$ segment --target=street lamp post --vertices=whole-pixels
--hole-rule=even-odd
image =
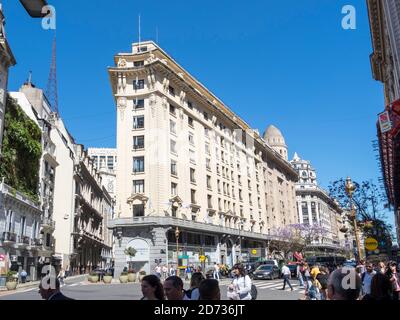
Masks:
[[[358,229],[356,215],[356,210],[353,204],[353,197],[352,199],[353,194],[356,189],[356,188],[352,181],[350,177],[349,176],[346,180],[345,190],[347,195],[348,195],[350,202],[350,207],[351,211],[350,216],[353,221],[354,225],[354,229],[358,254],[359,259],[360,261],[362,257],[361,254],[361,250],[358,232]]]
[[[176,227],[175,235],[176,239],[176,249],[177,261],[176,261],[177,263],[176,272],[177,270],[176,274],[178,277],[179,263],[179,245],[178,240],[179,242],[180,231],[178,227]]]

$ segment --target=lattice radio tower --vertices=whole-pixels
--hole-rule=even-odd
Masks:
[[[52,51],[52,60],[50,70],[47,87],[46,95],[50,103],[53,112],[59,114],[58,103],[58,95],[57,74],[56,53],[56,34],[55,34],[53,42]]]

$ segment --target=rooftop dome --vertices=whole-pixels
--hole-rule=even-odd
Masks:
[[[266,140],[269,145],[274,146],[286,146],[285,140],[280,130],[273,125],[270,125],[267,129],[264,134],[264,140]]]

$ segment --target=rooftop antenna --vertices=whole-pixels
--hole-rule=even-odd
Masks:
[[[32,71],[29,71],[28,79],[27,83],[28,81],[28,84],[32,84]]]
[[[158,35],[159,37],[158,29],[158,25],[156,28],[156,42],[158,45]]]
[[[139,40],[138,45],[139,43],[138,49],[138,53],[140,53],[141,36],[141,17],[139,13],[138,26]]]
[[[57,84],[56,51],[56,33],[55,33],[53,42],[52,53],[52,60],[50,70],[47,87],[46,94],[47,97],[50,103],[51,107],[53,111],[54,112],[58,114],[59,113],[58,106],[58,88]]]

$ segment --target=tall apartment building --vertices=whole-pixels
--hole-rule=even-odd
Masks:
[[[374,79],[383,83],[384,95],[383,110],[388,112],[392,128],[390,131],[382,132],[379,123],[377,124],[380,152],[382,170],[387,197],[394,210],[397,238],[400,239],[400,172],[397,164],[400,158],[399,140],[400,138],[398,134],[400,126],[400,2],[397,0],[367,0],[373,52],[370,57],[371,61],[372,73]]]
[[[276,135],[276,128],[270,127],[263,138],[152,41],[134,44],[130,53],[120,53],[115,56],[115,66],[108,69],[113,94],[117,105],[117,180],[116,217],[109,225],[118,239],[115,247],[116,275],[127,265],[150,272],[157,263],[178,265],[193,264],[199,265],[206,257],[205,265],[211,265],[215,262],[231,265],[245,257],[254,259],[266,256],[271,229],[282,225],[296,223],[295,194],[294,184],[298,175],[287,160],[287,148],[275,137],[271,137],[272,145],[268,145],[269,134]],[[137,252],[134,257],[126,256],[125,249],[134,247]]]
[[[297,201],[298,223],[321,227],[324,231],[318,239],[314,241],[313,246],[322,249],[334,251],[341,246],[339,236],[343,211],[335,200],[331,198],[325,190],[318,186],[316,170],[311,165],[310,161],[304,160],[299,157],[296,152],[291,163],[299,175],[299,180],[296,184],[296,195]]]
[[[5,108],[7,91],[8,77],[9,68],[15,65],[16,61],[9,45],[6,37],[5,26],[5,18],[3,12],[2,4],[0,2],[0,155],[3,137],[4,123]]]

